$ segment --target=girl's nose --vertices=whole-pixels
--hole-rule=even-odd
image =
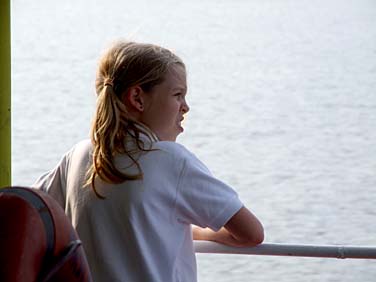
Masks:
[[[186,113],[190,110],[190,108],[185,100],[182,106],[182,110],[185,114]]]

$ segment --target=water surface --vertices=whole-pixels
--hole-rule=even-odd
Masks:
[[[244,202],[264,223],[267,242],[376,245],[376,195],[376,2],[371,0],[325,1],[290,0],[218,1],[100,1],[35,1],[17,0],[12,2],[13,15],[13,184],[29,185],[43,172],[55,166],[62,155],[76,142],[87,137],[95,104],[94,87],[95,68],[100,53],[113,40],[120,37],[155,43],[174,49],[184,60],[188,67],[189,79],[188,101],[191,107],[184,133],[179,140],[205,162],[215,175],[235,188]],[[256,281],[323,281],[360,282],[375,281],[376,269],[373,261],[198,254],[199,280],[203,282]]]

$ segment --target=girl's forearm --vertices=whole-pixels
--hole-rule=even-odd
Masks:
[[[219,231],[215,232],[208,228],[203,228],[195,226],[192,226],[193,238],[195,240],[215,241],[214,242],[220,243],[231,246],[240,247],[244,246],[243,242],[240,242],[233,237],[225,228],[221,228]]]

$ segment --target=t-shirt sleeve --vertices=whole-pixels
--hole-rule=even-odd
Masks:
[[[193,155],[188,156],[190,157],[185,158],[184,163],[179,180],[176,204],[176,211],[178,216],[178,220],[186,223],[193,224],[204,228],[208,227],[217,232],[227,222],[243,205],[235,191],[227,185],[213,176],[204,164]]]
[[[43,191],[47,193],[55,199],[63,209],[65,208],[66,190],[66,180],[67,158],[66,154],[60,161],[58,165],[53,169],[47,172],[40,176],[37,180],[32,186],[32,188],[38,189]]]

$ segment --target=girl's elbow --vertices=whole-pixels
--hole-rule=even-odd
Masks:
[[[255,237],[254,242],[256,245],[261,244],[264,240],[264,232],[262,232],[264,231],[260,232],[260,234],[257,234],[259,235]]]
[[[263,243],[264,239],[264,231],[261,225],[261,228],[256,232],[254,232],[247,242],[246,245],[249,246],[255,246],[260,244]]]

